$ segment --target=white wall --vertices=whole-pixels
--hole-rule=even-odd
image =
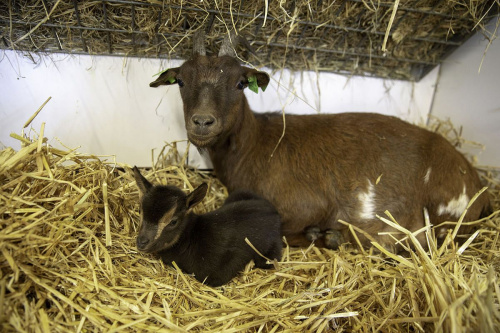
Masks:
[[[469,152],[477,156],[479,165],[500,166],[500,42],[498,38],[494,40],[488,49],[479,73],[480,64],[489,41],[479,33],[470,39],[450,56],[446,60],[441,66],[441,70],[431,114],[442,119],[450,118],[456,128],[463,126],[463,138],[483,144],[485,148],[484,152],[474,149]],[[495,31],[495,19],[486,27],[490,31]]]
[[[19,149],[19,142],[9,137],[10,132],[20,133],[24,123],[48,97],[53,97],[33,122],[31,127],[38,132],[42,122],[46,122],[45,136],[49,138],[50,145],[59,146],[58,139],[64,144],[73,148],[81,146],[79,151],[99,155],[116,155],[117,161],[142,166],[151,166],[151,150],[163,147],[165,141],[186,140],[180,95],[177,86],[150,88],[148,83],[154,80],[153,75],[166,68],[177,66],[179,62],[163,60],[89,56],[52,55],[42,56],[34,55],[36,63],[12,51],[0,51],[0,143]],[[300,113],[362,111],[377,112],[397,116],[415,123],[424,123],[429,112],[437,74],[436,70],[418,83],[357,77],[349,78],[334,74],[306,72],[293,74],[288,71],[277,73],[265,93],[246,92],[251,107],[257,111],[272,111],[285,109],[289,113]],[[190,154],[190,164],[204,168],[208,166],[193,148]]]

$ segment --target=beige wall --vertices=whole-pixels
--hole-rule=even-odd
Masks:
[[[90,56],[50,55],[39,58],[34,54],[37,64],[11,51],[0,51],[0,143],[19,149],[19,142],[9,137],[10,132],[20,133],[23,125],[48,97],[53,97],[31,125],[38,132],[42,122],[46,122],[45,135],[55,147],[59,145],[58,139],[69,147],[81,147],[78,151],[100,155],[116,155],[117,161],[142,166],[151,166],[151,149],[162,149],[165,141],[186,140],[180,96],[178,86],[154,88],[148,87],[154,75],[162,69],[177,66],[180,62],[169,62],[164,60]],[[318,78],[314,72],[296,73],[285,72],[273,75],[273,80],[265,93],[256,94],[246,90],[250,105],[255,111],[273,111],[285,109],[287,113],[302,113],[359,111],[376,112],[392,115],[417,123],[424,123],[429,112],[437,74],[436,70],[419,83],[358,77],[348,77],[332,74],[321,73]],[[190,155],[190,163],[203,168],[210,167],[194,148]]]
[[[450,56],[446,60],[442,65],[431,113],[433,115],[443,119],[451,119],[456,127],[463,127],[463,138],[474,141],[485,145],[485,150],[469,149],[471,153],[477,156],[479,165],[500,166],[500,42],[498,38],[494,40],[488,49],[479,73],[480,64],[489,41],[478,33],[470,39]],[[497,22],[491,22],[488,26],[488,30],[493,31]]]

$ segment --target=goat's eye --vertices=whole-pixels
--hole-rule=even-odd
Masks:
[[[173,218],[170,223],[169,226],[173,227],[177,225],[178,221],[178,220],[177,218]]]
[[[180,79],[177,79],[177,85],[178,83],[179,87],[183,87],[184,86],[184,82]]]
[[[245,88],[246,86],[246,82],[244,81],[240,81],[239,83],[238,81],[237,88],[241,90]]]

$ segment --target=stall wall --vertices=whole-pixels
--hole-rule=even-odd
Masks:
[[[492,42],[488,48],[489,41],[479,32],[453,53],[442,65],[431,114],[441,119],[450,119],[457,128],[462,127],[462,138],[484,145],[484,152],[469,145],[464,146],[465,150],[477,157],[479,165],[500,166],[500,40],[492,38]],[[494,20],[486,27],[490,31],[495,31],[498,21]]]
[[[115,155],[117,161],[132,165],[149,166],[152,162],[152,150],[159,151],[166,142],[186,139],[180,94],[177,86],[150,88],[148,83],[154,80],[153,75],[166,68],[178,66],[181,62],[164,60],[52,54],[43,56],[32,54],[33,59],[12,51],[0,51],[0,143],[19,149],[19,142],[9,137],[11,132],[20,133],[27,119],[51,96],[51,99],[25,132],[39,131],[42,122],[46,122],[45,135],[51,144],[57,146],[63,144],[72,148],[80,147],[79,151],[99,155]],[[300,73],[280,72],[273,74],[271,84],[264,93],[246,92],[251,107],[258,112],[284,110],[288,113],[313,114],[319,112],[329,113],[350,111],[377,112],[396,116],[415,123],[424,124],[429,113],[437,75],[436,69],[419,83],[358,77],[347,77],[333,74],[308,72]],[[211,165],[193,149],[190,153],[190,164],[208,169]]]

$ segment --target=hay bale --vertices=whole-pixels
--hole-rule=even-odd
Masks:
[[[493,215],[477,223],[477,231],[458,249],[451,241],[439,248],[430,232],[431,251],[427,253],[418,247],[406,257],[359,248],[354,244],[334,251],[313,246],[305,249],[285,247],[282,260],[274,270],[251,269],[250,263],[242,274],[223,287],[212,288],[151,256],[136,252],[135,241],[139,220],[137,187],[127,166],[73,150],[62,150],[49,146],[43,136],[33,139],[15,136],[22,142],[21,150],[6,148],[0,152],[0,313],[0,326],[3,332],[24,331],[46,332],[143,331],[178,332],[192,331],[213,332],[349,331],[420,332],[434,331],[473,332],[500,331],[499,299],[500,249],[499,239],[500,221],[499,168],[490,168],[482,173],[489,185],[496,211]],[[173,144],[163,150],[149,173],[157,182],[191,189],[202,182],[210,182],[211,190],[198,212],[208,211],[220,206],[227,194],[225,188],[209,173],[191,169],[185,165],[185,158]]]
[[[0,3],[0,33],[3,42],[0,47],[33,52],[55,52],[187,59],[191,54],[191,36],[197,29],[206,29],[209,43],[209,51],[216,53],[221,42],[221,36],[234,27],[243,33],[253,44],[257,58],[247,53],[242,56],[257,66],[266,66],[274,69],[311,70],[409,80],[417,80],[441,61],[452,50],[462,44],[475,29],[483,29],[488,20],[499,14],[500,8],[497,1],[434,0],[368,1],[361,0],[327,1],[205,1],[187,2],[182,0],[158,1],[123,1],[119,0],[97,1],[82,1],[66,0],[38,1],[18,0]]]

